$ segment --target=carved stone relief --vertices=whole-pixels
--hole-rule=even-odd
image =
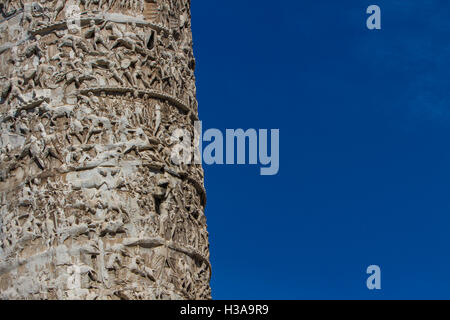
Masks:
[[[190,0],[63,0],[27,2],[11,0],[1,0],[0,72],[1,86],[0,109],[0,299],[209,299],[211,270],[207,227],[204,212],[206,197],[203,185],[203,171],[200,165],[176,166],[170,159],[171,147],[170,136],[177,127],[193,131],[193,121],[198,119],[190,21]]]

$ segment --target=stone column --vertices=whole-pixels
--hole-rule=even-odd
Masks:
[[[0,24],[0,67],[1,87],[0,114],[0,299],[209,299],[211,268],[209,261],[209,246],[204,209],[206,200],[201,164],[175,165],[171,156],[175,142],[172,137],[175,130],[182,129],[194,136],[194,122],[198,119],[194,70],[189,0],[78,0],[30,1],[2,0]]]

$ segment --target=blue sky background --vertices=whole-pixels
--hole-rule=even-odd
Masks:
[[[280,128],[280,173],[275,177],[261,177],[258,166],[205,166],[208,198],[207,213],[211,246],[213,299],[409,299],[450,298],[450,1],[426,0],[343,0],[289,0],[283,1],[251,0],[192,0],[192,12],[199,110],[204,129]],[[366,269],[371,263],[382,267],[382,290],[374,293],[366,288]],[[382,12],[382,31],[369,31],[366,27],[366,8],[372,4],[380,5]]]

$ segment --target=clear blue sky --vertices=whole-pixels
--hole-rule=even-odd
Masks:
[[[289,0],[285,1],[249,0],[192,0],[192,12],[199,110],[204,129],[280,128],[280,174],[272,177],[261,177],[257,166],[205,166],[208,203],[206,211],[210,233],[213,299],[381,299],[450,298],[450,2],[434,0]],[[382,290],[374,293],[366,288],[366,268],[373,263],[382,268]],[[372,4],[380,5],[382,12],[382,31],[369,31],[366,27],[366,8]]]

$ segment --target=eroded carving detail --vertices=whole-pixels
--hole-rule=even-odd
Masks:
[[[10,0],[0,2],[3,17],[0,21],[0,74],[1,82],[0,113],[0,298],[43,299],[210,299],[210,281],[209,246],[204,209],[206,198],[203,182],[203,171],[200,165],[177,166],[171,162],[172,132],[181,128],[194,134],[193,121],[198,120],[190,22],[190,0],[62,0],[31,2]],[[72,19],[74,10],[80,19]]]

